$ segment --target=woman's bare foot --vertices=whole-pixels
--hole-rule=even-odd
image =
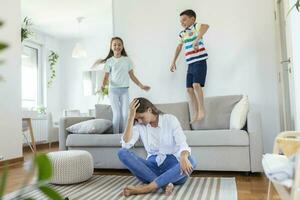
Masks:
[[[129,197],[127,196],[139,194],[144,194],[149,193],[155,190],[155,188],[153,188],[149,183],[148,185],[136,186],[126,186],[123,190],[123,192],[124,196]]]
[[[174,186],[172,183],[169,183],[165,188],[165,195],[168,196],[173,192]]]

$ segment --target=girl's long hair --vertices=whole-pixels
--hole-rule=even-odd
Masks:
[[[118,40],[121,41],[123,48],[121,52],[122,57],[123,56],[126,56],[127,58],[127,54],[125,49],[123,40],[119,37],[113,37],[111,40],[110,45],[110,49],[108,54],[105,59],[98,59],[95,63],[94,65],[103,64],[101,63],[106,63],[106,61],[110,58],[114,56],[114,54],[112,50],[112,43],[114,40]]]

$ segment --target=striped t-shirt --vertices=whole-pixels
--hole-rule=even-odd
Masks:
[[[208,57],[208,55],[204,46],[203,39],[200,39],[199,42],[199,48],[196,50],[194,49],[193,44],[198,35],[199,30],[200,28],[200,24],[194,23],[193,25],[180,32],[179,36],[180,38],[179,42],[183,44],[184,46],[185,53],[185,57],[187,64],[190,64],[198,61],[207,59]]]

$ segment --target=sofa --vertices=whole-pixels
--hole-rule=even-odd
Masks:
[[[209,97],[205,98],[206,118],[199,123],[191,126],[189,122],[193,113],[191,107],[188,102],[184,102],[164,104],[156,104],[157,107],[165,113],[173,114],[177,117],[182,126],[193,155],[197,162],[197,166],[195,170],[218,171],[260,172],[262,172],[262,168],[261,161],[263,152],[262,141],[261,121],[260,114],[256,112],[250,107],[247,116],[246,125],[240,130],[230,130],[230,118],[231,112],[236,103],[242,98],[242,95],[231,95],[229,96]],[[77,123],[96,118],[112,120],[112,112],[109,105],[95,104],[95,117],[64,117],[60,119],[59,136],[59,150],[85,150],[92,154],[94,162],[94,168],[107,169],[121,169],[125,168],[118,159],[117,152],[121,146],[120,142],[122,134],[73,134],[67,131],[66,128]],[[132,149],[139,155],[145,157],[146,155],[142,142],[138,141]]]

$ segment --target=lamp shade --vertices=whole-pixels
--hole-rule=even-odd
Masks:
[[[81,43],[77,42],[72,52],[72,57],[75,58],[83,58],[87,57],[87,53],[84,47]]]

